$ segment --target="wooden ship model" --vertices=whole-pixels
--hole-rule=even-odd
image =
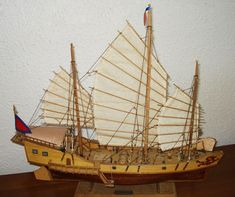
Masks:
[[[101,182],[108,186],[112,186],[116,184],[143,184],[164,181],[175,181],[198,180],[203,179],[208,169],[218,164],[223,155],[223,151],[213,151],[216,141],[212,138],[201,138],[201,107],[197,100],[199,79],[198,62],[196,63],[192,86],[187,92],[175,85],[175,91],[171,96],[168,92],[169,82],[169,76],[154,53],[152,23],[152,9],[150,5],[145,9],[146,36],[142,38],[129,22],[107,48],[94,65],[84,77],[94,76],[94,85],[89,92],[82,85],[77,73],[74,48],[71,43],[71,72],[67,71],[61,67],[49,84],[28,126],[20,119],[14,107],[15,117],[16,134],[11,140],[24,146],[28,162],[42,167],[34,173],[38,179],[49,180],[56,178],[82,179],[94,182]]]

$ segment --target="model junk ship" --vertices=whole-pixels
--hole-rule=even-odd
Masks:
[[[197,100],[199,76],[197,61],[192,86],[186,91],[175,85],[173,94],[168,94],[169,81],[170,77],[159,61],[154,51],[152,23],[152,9],[150,5],[146,8],[144,17],[146,32],[145,38],[141,37],[129,22],[107,48],[94,65],[83,77],[79,79],[76,65],[74,48],[71,43],[71,72],[67,71],[61,67],[49,84],[28,126],[18,116],[14,106],[16,134],[11,140],[24,146],[28,162],[35,165],[42,166],[35,173],[37,179],[50,180],[54,178],[81,179],[96,182],[101,182],[108,186],[112,186],[116,184],[143,184],[164,181],[179,181],[203,179],[207,170],[218,164],[223,154],[221,151],[213,151],[216,141],[212,138],[201,138],[201,107]],[[94,86],[88,91],[82,86],[81,81],[88,77],[94,77]]]

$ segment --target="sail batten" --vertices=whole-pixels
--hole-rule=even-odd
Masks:
[[[192,106],[192,104],[190,103],[188,103],[184,101],[174,97],[170,96],[167,96],[170,98],[178,101],[190,106]],[[196,106],[196,108],[200,108],[200,106]],[[192,98],[190,97],[189,97],[190,99]]]
[[[71,120],[65,121],[60,118],[53,117],[47,116],[42,116],[48,120],[51,120],[51,122],[53,121],[53,123],[49,123],[45,124],[48,125],[57,125],[70,127],[73,126],[77,126],[77,122],[73,120]],[[92,123],[93,119],[89,119],[87,120],[81,119],[81,122],[84,124],[81,124],[81,127],[84,128],[93,129],[93,127]]]
[[[68,121],[68,126],[69,125],[72,125],[73,123],[76,124],[76,119],[75,121],[76,117],[72,115],[71,115],[69,120],[64,120],[66,119],[62,117],[57,116],[59,117],[57,117],[53,114],[51,117],[49,113],[48,115],[41,115],[41,117],[46,118],[54,119],[61,123],[62,124],[66,125],[67,123],[66,121]],[[91,120],[92,122],[94,118],[87,118],[83,116],[80,116],[81,121],[83,124],[87,124],[88,122],[90,125],[91,128],[93,126],[90,124],[91,122]],[[54,124],[52,123],[45,123],[48,124]]]
[[[158,118],[166,118],[173,119],[177,119],[190,120],[190,118],[188,117],[184,117],[174,116],[170,116],[158,115]],[[194,119],[197,121],[199,121],[199,119]]]
[[[181,111],[189,113],[193,113],[192,112],[191,108],[190,110],[184,109],[177,107],[167,106],[163,106],[166,108],[173,109],[171,110]],[[187,105],[192,106],[190,104]]]
[[[40,108],[44,111],[53,112],[54,113],[66,115],[68,112],[69,111],[63,112],[65,111],[58,111],[50,109]],[[87,115],[91,115],[93,114],[86,112],[88,111],[82,111],[81,109],[81,112]],[[71,110],[73,110],[72,108]]]
[[[93,103],[93,105],[97,105],[98,106],[102,109],[103,108],[105,108],[109,110],[120,112],[124,114],[130,113],[128,114],[132,115],[137,115],[139,117],[144,117],[144,115],[142,114],[140,114],[133,112],[125,110],[112,107],[102,104]],[[151,117],[154,118],[156,117]]]
[[[102,129],[104,128],[100,129],[102,128],[96,128],[103,132],[100,133],[104,132],[102,133],[106,132],[110,134],[115,134],[113,133],[117,132],[117,130],[107,129]],[[133,133],[133,131],[119,130],[118,131],[119,135],[120,133],[131,134],[138,134],[139,132],[138,131],[134,131]],[[149,133],[150,136],[155,136],[155,134]]]

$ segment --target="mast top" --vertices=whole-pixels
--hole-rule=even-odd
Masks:
[[[74,47],[73,43],[70,44],[71,56],[71,63],[74,62],[75,62],[75,56]]]
[[[18,113],[16,109],[15,105],[13,105],[13,110],[14,114],[17,114]]]
[[[195,71],[195,75],[193,76],[198,77],[199,73],[199,69],[198,66],[199,68],[198,60],[196,60]]]

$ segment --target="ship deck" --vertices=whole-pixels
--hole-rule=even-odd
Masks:
[[[84,158],[88,160],[89,161],[102,163],[107,164],[130,164],[137,165],[143,163],[143,159],[142,161],[143,156],[143,152],[141,148],[138,149],[136,148],[132,150],[131,148],[127,148],[124,150],[118,151],[105,148],[99,148],[101,149],[97,149],[89,151],[85,151],[84,154]],[[181,160],[187,160],[187,158],[184,159],[180,158],[178,149],[165,152],[160,152],[158,148],[153,148],[148,151],[148,158],[146,162],[148,164],[158,165],[159,164],[175,164],[179,162]],[[192,153],[192,158],[197,158],[204,154],[204,152],[202,151],[196,151],[193,155]]]
[[[88,149],[84,149],[83,155],[84,159],[88,161],[106,164],[120,164],[137,165],[142,164],[145,162],[142,160],[143,156],[143,150],[140,148],[134,147],[136,148],[126,147],[121,149],[121,147],[111,147],[99,146],[99,148]],[[151,148],[148,152],[148,156],[147,161],[145,161],[146,164],[154,165],[167,164],[176,164],[180,161],[187,161],[187,158],[181,159],[180,160],[179,149],[173,149],[168,151],[162,152],[157,148]],[[57,144],[52,143],[39,139],[33,137],[16,134],[12,139],[15,143],[22,144],[24,140],[26,140],[42,145],[50,147],[56,149],[61,149]],[[201,151],[196,151],[191,154],[192,159],[196,159],[205,154],[205,152]]]

